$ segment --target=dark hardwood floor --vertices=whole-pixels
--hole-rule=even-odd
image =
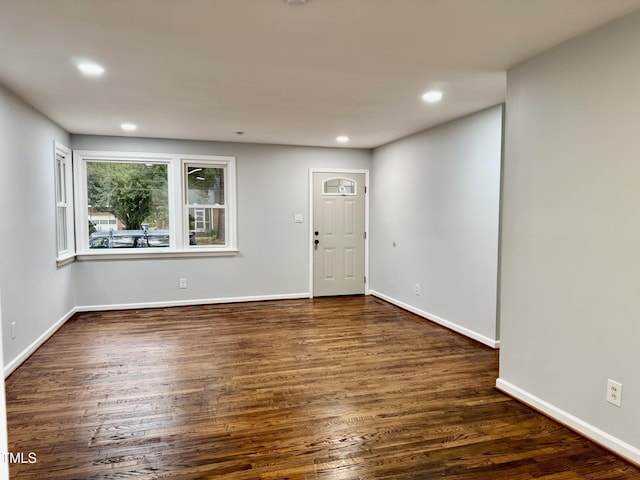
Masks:
[[[36,452],[37,463],[11,464],[11,479],[426,479],[640,479],[640,470],[496,390],[497,352],[372,297],[349,297],[80,314],[75,316],[6,380],[10,452]]]

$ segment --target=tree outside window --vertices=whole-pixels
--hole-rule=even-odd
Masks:
[[[95,162],[87,162],[87,190],[88,214],[92,217],[108,218],[107,213],[116,220],[102,223],[89,222],[89,234],[95,236],[95,231],[118,231],[117,225],[126,231],[149,231],[169,229],[167,164],[154,163]],[[103,248],[101,242],[90,242],[90,248]],[[138,246],[149,246],[150,242],[144,242],[144,232]]]

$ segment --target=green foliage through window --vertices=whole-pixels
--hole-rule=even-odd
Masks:
[[[145,224],[151,229],[165,229],[169,228],[168,207],[168,192],[167,165],[158,163],[92,162],[87,162],[87,193],[89,211],[109,213],[116,217],[123,226],[123,230],[140,230]]]

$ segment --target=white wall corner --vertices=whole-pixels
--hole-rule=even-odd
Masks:
[[[7,364],[3,367],[4,378],[6,378],[25,361],[59,329],[63,324],[75,314],[79,309],[74,308],[66,314],[52,325],[52,326],[33,342],[24,350]]]

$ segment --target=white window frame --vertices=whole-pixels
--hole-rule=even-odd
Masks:
[[[164,154],[158,153],[85,151],[75,151],[74,156],[76,225],[77,239],[77,258],[83,260],[90,259],[145,258],[153,257],[233,255],[237,254],[237,224],[235,158],[231,156]],[[161,248],[101,249],[89,249],[89,242],[87,192],[87,163],[94,161],[107,162],[158,163],[167,164],[168,185],[170,246]],[[185,177],[185,164],[201,164],[207,167],[223,168],[225,177],[225,245],[189,245],[188,210],[186,206]]]
[[[72,262],[75,258],[74,211],[73,178],[73,171],[72,152],[70,148],[54,140],[54,185],[55,207],[56,245],[56,261],[59,266]]]
[[[192,251],[214,248],[209,246],[189,245],[189,224],[188,220],[189,208],[198,207],[194,204],[188,204],[186,169],[187,171],[187,166],[193,167],[210,168],[219,168],[223,170],[224,180],[224,204],[216,206],[214,205],[202,205],[202,207],[209,208],[213,207],[225,210],[225,245],[229,244],[236,245],[235,200],[235,161],[231,162],[226,160],[235,157],[208,157],[212,160],[205,162],[201,161],[206,157],[190,156],[182,156],[181,160],[182,201],[184,230],[184,241],[186,246]],[[227,188],[227,182],[231,182],[231,189]]]

